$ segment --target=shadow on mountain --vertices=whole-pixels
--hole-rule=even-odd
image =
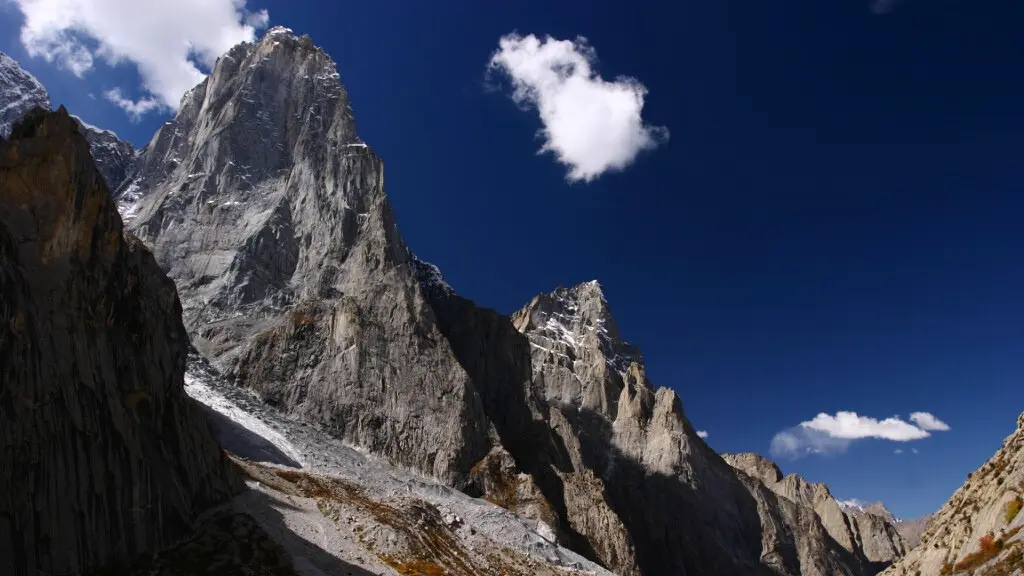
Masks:
[[[635,550],[636,568],[644,575],[710,574],[769,575],[776,573],[762,561],[763,528],[757,501],[740,479],[737,472],[707,446],[695,446],[695,479],[654,473],[613,445],[612,423],[602,414],[573,406],[552,406],[534,392],[529,340],[513,326],[510,318],[450,293],[425,288],[440,329],[479,393],[485,413],[494,425],[503,447],[511,454],[518,468],[531,476],[560,519],[559,528],[568,547],[599,564],[594,541],[573,529],[568,518],[564,483],[560,474],[575,472],[566,446],[550,424],[551,411],[560,410],[580,443],[584,467],[601,475],[603,492],[594,494],[597,499],[603,498],[622,523]],[[797,535],[787,529],[772,551],[774,563],[790,573],[800,573]],[[830,538],[826,545],[835,560],[857,568],[858,562]],[[606,565],[610,570],[633,568]]]
[[[301,464],[290,457],[266,439],[240,425],[229,418],[198,402],[194,403],[201,408],[205,415],[215,439],[225,451],[254,461],[275,464],[296,468],[301,468]]]
[[[429,290],[427,295],[436,314],[439,328],[451,346],[457,360],[469,376],[481,399],[485,413],[496,429],[502,445],[512,456],[518,468],[532,477],[546,500],[550,503],[560,521],[559,529],[569,548],[592,561],[600,563],[599,558],[586,537],[576,531],[568,522],[563,482],[557,471],[571,472],[570,458],[564,444],[552,431],[542,409],[543,400],[534,397],[532,390],[532,370],[528,341],[512,324],[510,319],[493,310],[479,307],[471,301],[452,294]],[[470,496],[481,496],[469,489]]]
[[[279,507],[296,510],[285,502],[274,502],[268,495],[251,489],[236,502],[236,507],[243,506],[245,511],[255,517],[263,530],[278,544],[284,548],[291,556],[295,570],[300,574],[352,576],[375,576],[375,574],[338,558],[326,551],[321,547],[298,535],[288,524]]]
[[[758,561],[761,555],[761,523],[755,500],[732,473],[713,479],[717,490],[734,483],[736,488],[727,491],[733,500],[709,502],[680,478],[654,473],[612,444],[612,423],[600,413],[572,406],[561,410],[574,429],[587,432],[580,437],[585,466],[601,474],[605,497],[609,505],[623,523],[635,547],[638,566],[644,575],[697,574],[773,574]]]

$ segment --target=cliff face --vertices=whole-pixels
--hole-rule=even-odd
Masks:
[[[766,474],[739,474],[703,442],[686,418],[678,395],[668,388],[655,389],[646,377],[641,352],[623,340],[598,282],[590,282],[537,296],[511,319],[529,342],[534,376],[532,393],[550,407],[549,421],[558,441],[565,447],[570,463],[564,474],[568,519],[607,564],[622,573],[653,574],[862,574],[863,566],[828,535],[813,510],[778,497],[765,487]]]
[[[931,519],[918,545],[901,560],[883,574],[894,576],[913,576],[917,574],[975,574],[983,576],[1001,576],[1021,573],[1024,569],[1024,515],[1019,513],[1024,502],[1024,414],[1020,414],[1015,431],[1007,437],[998,451],[982,466],[968,477],[967,481]]]
[[[184,320],[195,346],[218,367],[272,405],[331,430],[335,435],[454,485],[464,486],[469,469],[492,448],[480,398],[438,327],[434,313],[427,304],[385,194],[383,164],[378,156],[357,138],[351,108],[332,60],[307,37],[297,37],[285,28],[273,28],[259,42],[240,44],[219,59],[208,78],[183,97],[179,113],[159,130],[140,156],[117,196],[130,227],[153,249],[157,260],[176,283],[184,305]]]
[[[843,507],[833,496],[824,484],[810,482],[796,474],[783,476],[776,464],[758,455],[746,453],[742,454],[726,454],[722,457],[735,468],[762,481],[766,487],[780,497],[813,512],[828,535],[856,560],[864,574],[875,574],[903,556],[907,550],[906,544],[896,528],[895,521],[887,511],[867,509],[861,510]]]
[[[123,235],[120,218],[75,121],[62,108],[53,114],[37,109],[13,129],[9,140],[0,141],[0,438],[0,574],[73,573],[161,548],[190,532],[197,512],[228,497],[237,485],[202,416],[182,391],[188,342],[174,285],[160,270],[149,251],[133,237]]]

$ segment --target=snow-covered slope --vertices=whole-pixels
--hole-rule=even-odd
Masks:
[[[49,96],[42,84],[32,75],[21,68],[19,64],[5,53],[0,52],[0,136],[7,137],[14,122],[18,121],[30,110],[38,106],[50,111],[50,101]]]
[[[276,534],[279,542],[295,556],[295,568],[306,574],[331,573],[308,547],[328,552],[339,560],[374,574],[393,574],[411,566],[436,566],[451,574],[517,573],[526,574],[612,574],[550,540],[551,529],[493,504],[442,485],[412,471],[398,468],[330,436],[312,425],[287,416],[259,401],[245,390],[228,384],[198,356],[192,357],[186,377],[186,392],[210,410],[209,418],[219,443],[242,460],[242,467],[249,474],[251,491],[242,495],[235,504],[252,515],[274,536],[274,518],[283,516],[290,534]],[[428,528],[444,546],[424,545],[416,534]],[[409,522],[422,524],[418,530],[409,530]],[[295,546],[296,535],[307,543]]]

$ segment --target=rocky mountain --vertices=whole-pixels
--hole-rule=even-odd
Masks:
[[[831,536],[812,505],[780,496],[758,478],[732,468],[695,434],[674,391],[654,388],[645,375],[642,354],[623,340],[596,281],[538,296],[510,318],[460,297],[442,278],[437,268],[416,258],[402,240],[385,193],[383,163],[357,136],[352,110],[333,61],[309,39],[278,26],[257,42],[240,44],[218,60],[209,77],[183,97],[177,116],[163,125],[137,157],[115,197],[130,229],[152,248],[158,263],[177,284],[191,341],[213,369],[256,397],[282,418],[309,424],[340,440],[496,504],[536,523],[538,531],[621,574],[873,574],[873,568]]]
[[[40,82],[6,54],[0,52],[0,137],[9,134],[12,124],[22,118],[27,112],[36,107],[51,110],[50,96]],[[87,141],[96,166],[100,171],[109,189],[114,190],[124,181],[135,154],[134,148],[129,142],[119,139],[113,132],[92,126],[78,118],[74,117]]]
[[[240,487],[200,413],[182,390],[188,343],[175,286],[160,270],[150,252],[134,237],[122,234],[122,223],[103,179],[91,161],[89,145],[63,107],[52,113],[37,107],[12,127],[9,140],[0,139],[0,452],[0,574],[77,573],[166,547],[191,532],[199,512],[228,498]]]
[[[881,517],[894,527],[903,539],[907,550],[916,546],[920,541],[921,534],[925,531],[934,514],[930,514],[914,519],[906,519],[895,517],[881,501],[868,504],[864,504],[854,501],[839,501],[840,506],[847,515],[869,513]]]
[[[870,573],[878,572],[906,553],[906,544],[895,526],[895,520],[881,504],[865,507],[844,505],[837,501],[824,484],[810,482],[795,474],[783,476],[777,465],[758,455],[748,454],[727,454],[722,457],[733,466],[759,479],[773,492],[788,500],[807,507],[814,511],[831,537],[843,548],[859,559],[860,563]]]
[[[51,106],[49,96],[42,84],[32,75],[20,67],[18,63],[5,53],[0,52],[0,137],[7,137],[13,124],[21,119],[31,110],[37,107],[49,110]]]
[[[91,154],[95,165],[102,175],[110,190],[114,190],[126,179],[128,171],[134,160],[136,152],[133,146],[129,142],[119,139],[114,132],[96,127],[86,123],[78,117],[74,117],[89,145]]]
[[[928,514],[920,518],[912,519],[897,519],[895,523],[897,530],[904,539],[909,550],[915,547],[920,543],[922,535],[927,529],[934,516],[933,514]]]
[[[1019,513],[1024,503],[1024,414],[1020,414],[1015,431],[1006,438],[998,451],[978,470],[968,475],[967,481],[932,518],[918,545],[901,560],[884,573],[889,576],[910,576],[928,574],[973,574],[979,576],[1007,576],[1024,573],[1024,516]]]
[[[622,574],[774,573],[779,574],[865,574],[865,568],[829,537],[811,509],[782,501],[767,489],[760,478],[737,472],[707,446],[687,420],[677,394],[668,388],[655,389],[646,377],[641,353],[623,340],[598,282],[590,282],[536,297],[511,320],[528,339],[534,376],[533,391],[548,403],[555,432],[569,453],[573,472],[588,481],[571,484],[575,507],[568,510],[570,520],[598,549],[625,550],[632,563],[606,561]],[[615,522],[601,521],[606,515]]]

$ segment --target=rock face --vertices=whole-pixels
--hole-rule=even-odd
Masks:
[[[91,161],[88,143],[63,107],[53,114],[39,108],[13,127],[9,140],[0,141],[0,364],[3,368],[0,390],[0,574],[74,573],[164,547],[190,531],[197,512],[230,496],[238,485],[200,412],[183,393],[183,377],[188,344],[173,283],[160,271],[150,252],[131,236],[122,236],[122,222],[101,176]]]
[[[411,256],[399,234],[384,189],[383,163],[356,135],[351,108],[332,60],[307,37],[297,37],[285,28],[273,28],[259,43],[241,43],[218,60],[209,77],[183,97],[178,115],[161,128],[141,154],[118,198],[133,230],[152,248],[158,261],[177,285],[184,305],[184,319],[196,347],[218,367],[274,405],[332,430],[336,435],[457,486],[464,485],[469,469],[492,448],[481,400],[443,335],[416,279]]]
[[[934,516],[933,514],[928,514],[920,518],[907,520],[903,519],[897,519],[895,525],[898,531],[906,543],[908,551],[916,546],[920,543],[922,535],[927,529]]]
[[[645,375],[641,353],[623,340],[597,281],[538,296],[513,316],[513,323],[529,340],[534,377],[534,392],[550,406],[549,421],[570,457],[570,470],[579,480],[567,484],[568,519],[607,564],[623,574],[862,574],[862,566],[827,534],[812,510],[784,500],[765,488],[764,478],[775,478],[779,470],[769,467],[750,476],[736,472],[700,439],[685,416],[676,393],[666,387],[655,390]]]
[[[125,180],[136,153],[135,149],[129,142],[119,139],[114,132],[95,127],[86,123],[79,118],[74,117],[89,145],[93,161],[103,177],[109,189],[114,191]]]
[[[835,499],[825,484],[809,482],[795,473],[784,477],[776,464],[758,455],[748,453],[744,454],[726,454],[722,457],[734,467],[760,480],[774,493],[814,512],[829,535],[844,549],[857,558],[865,573],[875,574],[906,553],[906,544],[895,526],[895,519],[880,503],[864,508],[844,506]]]
[[[991,576],[1017,574],[1024,570],[1024,515],[1020,514],[1024,492],[1024,414],[1020,414],[1015,431],[1005,439],[1003,445],[981,468],[969,475],[966,482],[932,518],[918,545],[901,560],[883,574],[892,576],[913,576],[917,574],[974,574]]]
[[[12,124],[20,119],[29,111],[37,107],[47,110],[51,109],[50,97],[40,82],[32,75],[20,67],[18,63],[7,55],[0,51],[0,137],[9,134]],[[74,117],[87,141],[95,164],[101,173],[109,189],[115,190],[124,180],[135,153],[134,147],[126,141],[119,139],[113,132],[94,127]]]

